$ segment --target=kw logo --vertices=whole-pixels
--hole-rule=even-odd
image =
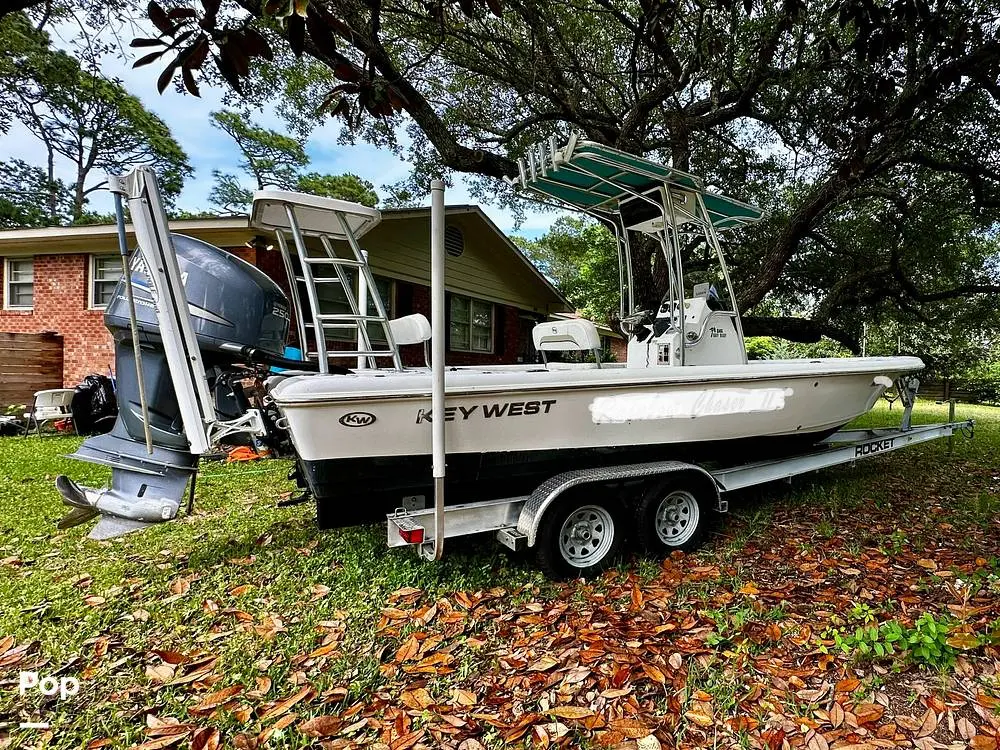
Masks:
[[[373,424],[376,420],[375,415],[367,412],[352,412],[344,415],[339,419],[340,424],[347,427],[364,427]]]

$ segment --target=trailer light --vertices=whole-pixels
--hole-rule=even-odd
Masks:
[[[424,541],[424,528],[411,520],[404,518],[393,518],[393,522],[397,527],[401,539],[408,544],[422,544]]]
[[[424,540],[424,529],[420,527],[409,529],[400,529],[400,537],[406,542],[410,544],[421,544]]]

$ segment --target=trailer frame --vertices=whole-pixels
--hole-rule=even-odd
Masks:
[[[729,504],[724,496],[731,492],[861,460],[960,433],[970,438],[974,435],[974,420],[954,420],[954,406],[948,422],[920,425],[910,425],[911,410],[915,400],[916,383],[899,384],[907,396],[900,426],[892,428],[866,429],[842,429],[816,444],[811,450],[783,457],[715,468],[679,461],[660,461],[567,471],[553,476],[541,484],[529,495],[444,506],[444,539],[492,532],[502,545],[516,552],[536,547],[540,527],[547,512],[573,488],[633,480],[652,480],[687,475],[700,481],[708,490],[713,511],[726,514]],[[436,508],[399,508],[387,515],[387,542],[389,547],[419,546],[434,543]]]

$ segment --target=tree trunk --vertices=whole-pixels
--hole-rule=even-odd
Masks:
[[[47,151],[47,198],[50,223],[54,225],[58,223],[57,206],[58,197],[54,174],[54,150],[46,143]]]
[[[75,184],[72,222],[76,224],[82,217],[84,204],[86,199],[84,190],[87,171],[84,166],[84,149],[82,139],[77,142],[77,152],[78,156],[76,161],[77,171]]]

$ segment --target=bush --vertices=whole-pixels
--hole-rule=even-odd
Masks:
[[[925,611],[906,634],[907,654],[910,661],[920,665],[939,668],[951,666],[955,662],[956,650],[948,642],[949,636],[952,629],[952,622],[947,618],[938,619],[931,613]]]
[[[832,640],[834,648],[849,656],[854,656],[862,660],[879,660],[899,657],[907,662],[920,666],[939,669],[949,667],[954,664],[958,651],[975,649],[990,639],[958,630],[956,621],[947,616],[939,618],[932,613],[926,611],[909,627],[904,627],[895,620],[888,620],[878,624],[871,622],[859,626],[852,630],[839,627],[832,628],[823,634],[823,640]],[[820,651],[827,652],[827,646],[821,644]]]
[[[960,387],[969,391],[977,402],[995,405],[1000,405],[1000,362],[991,362],[979,365],[967,371],[955,379]]]

